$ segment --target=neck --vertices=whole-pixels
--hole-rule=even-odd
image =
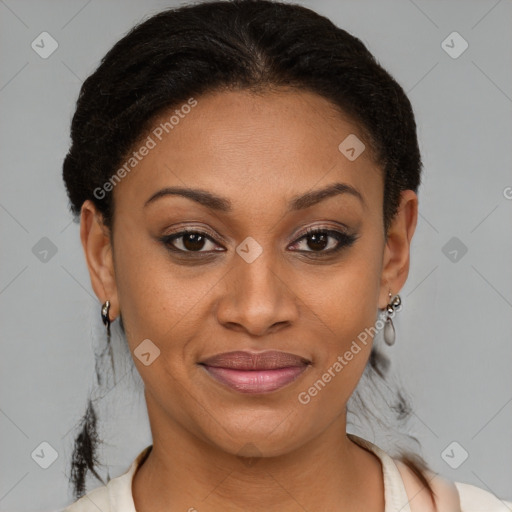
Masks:
[[[138,512],[207,511],[212,512],[229,510],[235,512],[251,510],[255,512],[321,510],[343,510],[373,512],[384,512],[384,493],[381,464],[376,456],[353,442],[346,435],[345,412],[317,437],[293,451],[277,457],[242,457],[228,453],[196,437],[176,423],[161,423],[153,432],[153,447],[150,454],[134,475],[132,486],[133,499]],[[247,454],[252,455],[248,446]]]

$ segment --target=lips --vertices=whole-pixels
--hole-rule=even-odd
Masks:
[[[244,393],[263,393],[277,390],[297,379],[307,368],[312,363],[308,359],[289,353],[277,351],[269,351],[258,353],[254,353],[243,351],[235,351],[216,355],[200,362],[209,375],[219,382],[237,391]]]
[[[289,367],[299,367],[310,363],[310,361],[297,355],[289,353],[276,351],[268,351],[260,353],[254,353],[243,351],[235,351],[216,355],[201,362],[203,364],[212,367],[227,368],[241,370],[271,370]]]

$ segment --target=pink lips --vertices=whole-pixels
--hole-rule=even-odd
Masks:
[[[243,351],[236,351],[216,355],[205,360],[200,363],[213,378],[237,391],[244,393],[263,393],[276,390],[295,380],[298,376],[304,372],[310,363],[307,359],[290,353],[275,351],[270,351],[258,353],[254,353]]]

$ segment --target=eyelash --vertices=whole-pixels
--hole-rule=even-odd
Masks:
[[[338,244],[334,249],[318,251],[297,251],[310,254],[314,257],[326,255],[331,255],[341,250],[341,249],[350,247],[357,240],[358,236],[324,228],[310,228],[291,245],[294,245],[310,236],[317,234],[325,234],[337,240]],[[169,235],[165,235],[159,239],[166,247],[166,248],[174,253],[199,254],[210,254],[213,252],[223,252],[221,251],[189,251],[177,248],[171,242],[182,237],[188,234],[194,234],[202,236],[214,243],[213,237],[208,233],[200,230],[188,229]]]

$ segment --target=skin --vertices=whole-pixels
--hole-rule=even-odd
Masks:
[[[383,175],[367,149],[354,162],[347,159],[337,147],[350,133],[365,141],[358,127],[323,98],[312,93],[284,90],[256,94],[245,91],[218,92],[198,97],[198,103],[114,189],[115,215],[112,240],[93,204],[87,200],[81,210],[81,237],[94,291],[101,303],[111,300],[110,319],[122,316],[131,353],[147,338],[160,349],[160,355],[147,367],[134,355],[133,360],[143,380],[154,449],[134,477],[132,488],[136,511],[294,511],[339,510],[384,512],[384,488],[380,459],[346,437],[346,404],[361,377],[371,350],[372,339],[306,406],[298,401],[298,394],[309,389],[365,329],[375,325],[378,311],[388,304],[388,290],[398,294],[409,273],[410,244],[417,222],[418,198],[412,190],[402,192],[399,210],[385,238],[383,227]],[[274,392],[257,395],[240,394],[214,381],[196,362],[218,353],[243,349],[257,351],[272,349],[298,354],[313,362],[297,380]],[[168,186],[202,188],[230,200],[233,212],[215,211],[185,197],[167,195],[143,207],[152,194]],[[349,193],[332,196],[304,210],[286,212],[292,198],[336,182],[348,183],[361,193],[365,204]],[[159,237],[181,231],[186,226],[213,234],[200,248],[181,255],[169,251]],[[355,242],[332,255],[322,254],[338,244],[332,237],[323,250],[302,235],[309,226],[356,234]],[[250,235],[264,251],[249,264],[234,249]],[[181,250],[193,247],[181,238],[173,242]],[[249,465],[239,454],[259,454]],[[202,259],[197,250],[211,252]]]

